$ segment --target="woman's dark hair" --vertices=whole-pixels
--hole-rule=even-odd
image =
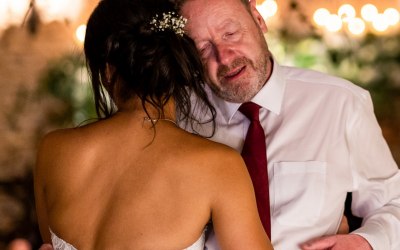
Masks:
[[[109,117],[116,112],[119,103],[123,103],[133,97],[139,97],[147,114],[146,105],[151,104],[158,112],[158,118],[164,118],[164,106],[172,97],[175,101],[176,109],[181,120],[190,121],[193,130],[193,121],[197,121],[192,114],[193,109],[191,101],[192,94],[197,97],[196,109],[200,108],[211,114],[211,118],[206,122],[212,122],[215,129],[215,110],[209,101],[205,89],[206,76],[194,42],[186,35],[176,34],[172,28],[161,31],[152,30],[151,21],[157,14],[161,18],[163,13],[176,12],[173,3],[166,0],[101,0],[89,18],[84,45],[84,50],[89,71],[91,77],[97,115],[100,119]]]

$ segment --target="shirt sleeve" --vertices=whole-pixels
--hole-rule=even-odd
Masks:
[[[363,218],[362,226],[353,232],[362,236],[366,239],[374,249],[400,249],[400,174],[399,169],[394,160],[377,121],[374,113],[371,98],[368,93],[364,93],[358,98],[354,98],[352,105],[354,108],[353,112],[350,112],[347,127],[347,138],[351,161],[353,182],[353,194],[352,211],[355,215]]]

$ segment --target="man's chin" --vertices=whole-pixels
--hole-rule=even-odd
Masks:
[[[253,98],[254,95],[250,95],[246,89],[240,88],[236,89],[228,89],[220,90],[222,89],[214,90],[212,91],[220,98],[226,101],[234,103],[241,103],[249,101]]]
[[[256,94],[252,95],[253,91],[248,91],[252,89],[252,88],[250,83],[246,81],[221,81],[217,84],[212,83],[208,83],[209,86],[213,93],[220,98],[226,101],[236,103],[242,103],[248,101],[252,100],[250,99]]]

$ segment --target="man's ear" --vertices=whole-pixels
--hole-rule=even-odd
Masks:
[[[263,33],[266,33],[268,30],[267,26],[263,18],[256,8],[257,2],[256,0],[249,0],[251,11],[251,13],[254,19],[258,25],[261,29]]]
[[[258,1],[254,0],[248,0],[250,4],[250,5],[255,7],[256,6],[256,2]]]

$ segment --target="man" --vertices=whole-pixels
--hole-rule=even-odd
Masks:
[[[265,132],[268,167],[272,232],[271,239],[275,249],[400,249],[400,174],[375,118],[369,93],[345,80],[312,71],[280,66],[273,59],[263,36],[268,28],[256,9],[256,0],[180,0],[176,0],[182,15],[188,19],[186,29],[197,45],[210,79],[210,97],[217,110],[217,130],[212,139],[241,151],[249,124],[248,118],[239,111],[240,104],[251,101],[261,106],[259,119]],[[335,235],[343,214],[343,207],[347,192],[353,192],[352,210],[354,214],[364,218],[363,226],[350,234]],[[217,249],[217,243],[212,234],[207,244],[208,249]]]

